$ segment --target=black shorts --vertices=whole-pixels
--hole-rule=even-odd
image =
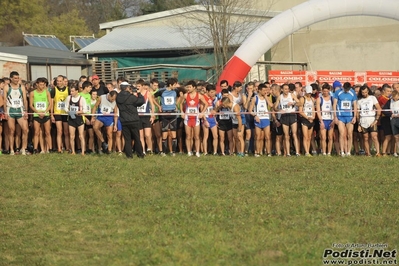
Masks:
[[[312,122],[311,122],[305,118],[301,117],[301,125],[304,126],[305,126],[309,129],[312,129],[310,128],[314,127],[315,123],[314,121]]]
[[[353,129],[353,133],[359,133],[358,128],[359,124],[357,121],[354,125]]]
[[[183,118],[179,117],[177,119],[177,129],[181,129],[184,128]]]
[[[390,117],[383,116],[385,117],[381,117],[380,122],[381,126],[385,136],[390,135],[392,135],[393,134],[391,124]]]
[[[46,116],[42,118],[38,117],[33,117],[33,120],[41,124],[43,124],[50,120],[50,116]]]
[[[297,122],[297,115],[294,113],[290,114],[282,114],[280,119],[281,123],[282,124],[287,126],[291,126],[293,124]]]
[[[151,128],[151,123],[150,121],[151,117],[149,116],[140,116],[140,122],[141,120],[140,126],[140,130],[147,128]]]
[[[362,128],[362,132],[360,133],[365,134],[366,134],[374,132],[378,132],[377,125],[373,125],[375,126],[371,126],[367,128],[361,127]]]
[[[89,125],[85,124],[85,130],[93,129],[93,125]],[[86,119],[87,119],[87,118],[86,117]]]
[[[68,125],[74,127],[74,128],[78,128],[80,126],[84,125],[83,117],[81,116],[76,116],[77,117],[75,119],[70,118],[72,117],[67,117],[69,118],[68,121]]]
[[[248,129],[255,129],[255,121],[254,116],[253,116],[250,114],[246,114],[245,117],[246,122],[245,124],[245,128]]]
[[[54,114],[54,118],[57,123],[57,121],[68,122],[68,116],[66,115],[58,115]]]
[[[232,130],[232,121],[230,120],[219,120],[218,125],[219,130],[224,131],[228,131]]]
[[[175,115],[165,115],[164,117],[163,115],[161,120],[162,126],[162,132],[167,132],[168,130],[172,131],[176,131],[177,129],[177,116]],[[175,112],[174,110],[173,112]]]
[[[278,126],[280,127],[275,127],[275,130],[276,136],[282,136],[284,132],[283,131],[282,125]]]

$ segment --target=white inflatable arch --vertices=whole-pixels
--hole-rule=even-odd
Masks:
[[[219,79],[217,86],[220,91],[219,84],[221,80],[226,80],[231,84],[235,81],[243,81],[249,72],[252,66],[256,64],[257,60],[265,53],[281,40],[300,29],[321,21],[339,17],[362,15],[375,16],[399,20],[399,0],[310,0],[308,1],[289,9],[278,15],[263,25],[247,38],[243,44],[238,49],[226,65]]]

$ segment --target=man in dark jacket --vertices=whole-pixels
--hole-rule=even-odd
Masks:
[[[133,90],[130,86],[128,82],[124,82],[120,84],[121,92],[117,96],[116,101],[119,111],[120,120],[122,125],[122,133],[124,137],[125,141],[125,148],[124,148],[127,158],[133,158],[132,151],[132,138],[134,141],[134,146],[136,153],[139,158],[144,158],[142,146],[140,139],[139,129],[140,127],[140,119],[137,111],[137,107],[143,105],[145,102],[144,97],[133,88]]]

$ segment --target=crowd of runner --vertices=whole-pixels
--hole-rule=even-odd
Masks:
[[[361,155],[372,156],[398,156],[396,151],[399,140],[399,84],[385,84],[380,88],[338,82],[321,84],[317,83],[305,86],[299,82],[280,85],[270,82],[255,81],[244,84],[239,81],[229,84],[226,80],[220,81],[220,92],[216,94],[216,85],[192,80],[181,85],[175,77],[162,82],[155,79],[130,82],[122,77],[105,84],[96,75],[89,77],[83,76],[75,81],[61,75],[50,81],[45,78],[39,78],[32,83],[21,80],[17,72],[11,72],[9,77],[0,80],[0,153],[8,155],[49,153],[54,152],[76,154],[123,154],[125,147],[116,99],[122,86],[128,86],[131,92],[144,96],[144,104],[137,108],[140,115],[140,135],[141,145],[146,155],[158,154],[162,156],[181,154],[200,157],[204,155],[271,156],[308,156],[321,155],[330,156],[334,154],[341,156]]]

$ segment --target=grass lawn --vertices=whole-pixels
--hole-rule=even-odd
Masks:
[[[105,156],[73,156],[65,154],[49,154],[30,156],[1,156],[2,168],[0,178],[0,265],[322,265],[323,251],[334,243],[387,243],[389,250],[399,247],[398,229],[399,225],[399,160],[391,157],[378,158],[356,157],[344,158],[336,157],[248,158],[207,156],[199,158],[182,156],[170,157],[149,156],[144,160],[135,159],[129,160],[115,155]]]

